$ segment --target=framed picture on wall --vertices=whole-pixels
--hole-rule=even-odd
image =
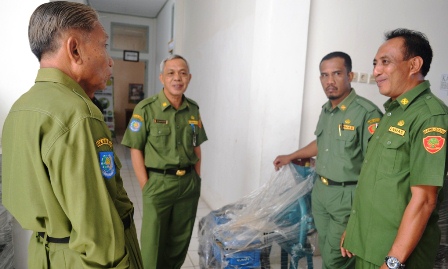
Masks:
[[[138,51],[134,51],[124,50],[123,53],[123,60],[125,61],[129,61],[138,62],[139,60],[139,53]]]
[[[142,100],[144,99],[144,95],[143,84],[129,84],[129,103],[137,104],[138,103]]]

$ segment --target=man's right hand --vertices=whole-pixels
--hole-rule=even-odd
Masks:
[[[279,155],[281,156],[277,156],[273,163],[275,168],[275,171],[277,171],[283,166],[290,163],[290,159],[289,159],[288,155]]]
[[[345,230],[341,237],[340,244],[341,255],[344,257],[348,257],[351,258],[355,255],[345,248],[343,246],[346,234],[346,232]]]

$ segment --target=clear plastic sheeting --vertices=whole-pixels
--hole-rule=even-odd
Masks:
[[[445,179],[444,186],[440,194],[441,196],[443,191],[444,200],[441,205],[439,211],[439,226],[441,230],[441,240],[438,251],[435,264],[434,269],[448,269],[448,179]]]
[[[1,160],[2,156],[0,153],[0,268],[4,269],[8,269],[13,268],[13,252],[12,229],[12,217],[7,210],[3,207],[2,202],[2,189],[1,166]]]
[[[199,252],[201,268],[223,268],[227,269],[240,268],[271,268],[277,267],[288,268],[306,268],[310,269],[313,267],[312,258],[314,251],[314,246],[307,237],[315,231],[313,219],[311,215],[311,191],[313,186],[315,171],[311,168],[291,164],[281,168],[278,172],[273,173],[268,182],[247,196],[232,204],[227,205],[217,210],[211,212],[200,220],[199,227]],[[306,267],[299,267],[303,262]],[[304,257],[304,261],[298,262]]]

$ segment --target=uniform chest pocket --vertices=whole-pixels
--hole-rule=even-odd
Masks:
[[[350,131],[344,130],[346,131],[341,131],[341,135],[336,138],[338,149],[339,154],[341,155],[348,154],[352,155],[353,150],[358,147],[357,142],[356,135],[356,131]]]
[[[156,126],[152,126],[150,127],[149,138],[150,142],[154,148],[165,148],[169,142],[169,137],[171,133],[169,126],[163,125],[157,125]]]
[[[404,165],[408,160],[408,156],[407,151],[405,145],[407,138],[396,134],[389,134],[384,137],[380,143],[382,145],[382,149],[380,158],[380,169],[382,173],[389,174],[394,174],[402,172],[403,168],[408,167]]]

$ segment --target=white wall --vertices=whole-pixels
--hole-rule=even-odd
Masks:
[[[272,162],[281,147],[285,150],[291,141],[297,146],[299,137],[301,108],[298,104],[302,103],[308,26],[309,1],[300,1],[248,0],[213,1],[207,0],[191,0],[175,2],[175,52],[184,56],[189,60],[192,79],[186,95],[198,101],[209,140],[202,145],[203,157],[203,187],[202,196],[214,207],[219,207],[227,203],[232,202],[258,187],[268,179],[273,171]]]
[[[157,20],[157,37],[156,44],[157,42],[156,51],[155,72],[156,77],[157,77],[155,85],[155,93],[157,93],[162,89],[162,85],[158,79],[158,75],[160,70],[159,65],[162,60],[166,58],[169,54],[168,44],[171,40],[171,23],[172,9],[175,4],[175,0],[168,0],[163,8],[158,15]]]

